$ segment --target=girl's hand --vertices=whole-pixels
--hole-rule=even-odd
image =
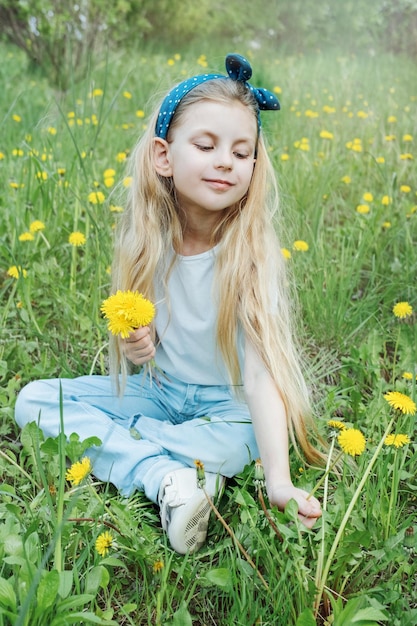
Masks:
[[[303,524],[308,528],[312,528],[317,520],[321,515],[321,507],[319,502],[314,496],[308,497],[308,492],[298,488],[291,484],[274,487],[274,488],[267,492],[271,505],[276,505],[280,510],[284,510],[285,507],[289,500],[294,499],[298,505],[298,517]]]
[[[126,339],[122,340],[122,348],[127,359],[136,365],[143,365],[154,358],[156,350],[153,342],[151,338],[150,328],[148,326],[135,329]]]

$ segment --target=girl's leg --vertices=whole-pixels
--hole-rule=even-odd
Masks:
[[[17,423],[22,427],[27,423],[36,421],[46,436],[56,437],[60,429],[60,396],[62,392],[64,431],[67,436],[75,432],[83,440],[92,436],[98,437],[102,442],[102,446],[90,448],[87,452],[93,463],[93,472],[100,480],[112,482],[124,495],[129,495],[136,489],[144,491],[149,498],[156,503],[158,490],[163,477],[170,471],[184,467],[181,461],[172,459],[164,446],[144,439],[138,440],[131,436],[130,431],[133,416],[140,410],[157,422],[168,418],[162,407],[154,397],[153,388],[139,376],[130,376],[123,398],[118,398],[113,392],[110,378],[103,376],[86,376],[74,379],[61,379],[34,381],[20,391],[16,404],[15,415]]]
[[[247,404],[237,401],[227,387],[205,387],[188,385],[186,400],[180,409],[175,423],[159,421],[148,415],[139,417],[135,426],[143,438],[165,448],[173,458],[192,468],[195,460],[203,461],[206,471],[231,477],[242,471],[245,465],[258,458],[259,454]]]

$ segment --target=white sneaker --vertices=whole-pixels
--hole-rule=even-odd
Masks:
[[[191,553],[196,551],[204,545],[206,539],[211,508],[203,489],[197,485],[197,470],[189,467],[167,473],[161,483],[158,498],[162,527],[167,532],[168,538],[173,549],[180,554]],[[205,472],[206,483],[204,488],[211,499],[224,485],[224,477],[213,473]]]

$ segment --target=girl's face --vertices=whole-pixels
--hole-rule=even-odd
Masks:
[[[239,201],[246,193],[249,187],[254,167],[257,136],[257,120],[251,111],[239,102],[229,103],[221,103],[209,101],[202,101],[190,106],[184,114],[180,124],[172,130],[170,143],[158,139],[159,149],[164,152],[164,171],[158,170],[158,160],[156,160],[158,172],[165,176],[172,176],[178,201],[182,209],[189,215],[203,216],[224,210]]]

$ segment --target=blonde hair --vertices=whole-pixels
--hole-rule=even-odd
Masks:
[[[278,211],[278,190],[274,172],[261,131],[257,141],[256,162],[250,186],[245,197],[221,215],[213,236],[213,245],[221,242],[216,259],[215,280],[218,286],[219,302],[217,326],[217,340],[233,385],[239,384],[241,376],[237,352],[238,324],[258,352],[285,402],[290,437],[297,450],[297,440],[309,462],[317,462],[321,455],[309,441],[308,432],[313,428],[307,387],[301,369],[292,331],[290,302],[285,264],[273,223]],[[113,290],[137,290],[151,300],[154,296],[154,279],[167,283],[166,267],[173,248],[180,251],[182,242],[182,216],[176,201],[172,180],[157,175],[153,163],[153,137],[159,106],[130,158],[132,184],[128,193],[127,206],[119,224],[113,268]],[[180,125],[184,114],[192,104],[204,100],[230,103],[237,100],[251,109],[257,120],[257,104],[245,84],[225,78],[208,81],[196,87],[184,97],[178,106],[168,133],[168,142],[173,129]],[[111,371],[117,379],[121,371],[122,388],[129,372],[129,364],[117,339],[111,337],[110,361]]]

